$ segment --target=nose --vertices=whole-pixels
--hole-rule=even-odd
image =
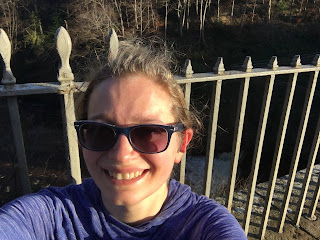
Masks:
[[[110,150],[109,148],[110,158],[113,160],[119,162],[125,162],[129,161],[137,154],[138,154],[131,145],[128,139],[124,134],[120,134],[116,142]]]

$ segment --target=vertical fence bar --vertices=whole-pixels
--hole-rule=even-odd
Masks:
[[[310,75],[310,80],[308,86],[302,113],[296,142],[294,149],[293,158],[290,167],[287,187],[285,192],[283,204],[280,211],[280,218],[278,224],[278,231],[282,234],[287,211],[289,204],[295,178],[302,147],[309,116],[312,103],[318,76],[320,70],[317,70]]]
[[[313,220],[317,219],[316,218],[314,214],[317,207],[317,204],[319,200],[320,190],[320,173],[318,177],[318,182],[312,199],[308,214],[308,217]],[[320,54],[317,54],[314,59],[313,61],[313,65],[318,66],[316,67],[320,66]],[[320,116],[319,117],[320,119]]]
[[[17,166],[19,178],[19,182],[22,189],[22,194],[27,194],[31,192],[29,177],[27,164],[24,144],[22,131],[21,127],[21,123],[18,105],[17,97],[7,97],[9,113],[10,117],[11,125],[13,133],[15,148],[17,156]]]
[[[31,192],[30,186],[29,177],[24,144],[19,111],[17,97],[7,97],[7,100],[10,118],[14,141],[17,158],[17,163],[19,183],[22,189],[22,194],[27,194]],[[7,35],[3,29],[0,29],[0,53],[3,59],[4,65],[3,74],[3,78],[1,82],[5,88],[9,89],[15,84],[16,80],[12,73],[10,65],[11,53],[11,44]]]
[[[320,175],[319,173],[318,180],[318,181],[313,198],[311,202],[311,204],[309,210],[308,217],[311,219],[316,220],[315,212],[316,210],[319,199],[320,193]]]
[[[239,92],[237,112],[235,126],[232,151],[232,164],[231,162],[232,169],[230,172],[228,187],[227,200],[225,205],[230,213],[231,211],[233,198],[236,178],[237,169],[240,151],[241,142],[243,129],[244,120],[246,108],[247,99],[249,87],[250,77],[246,77],[241,83]],[[246,57],[243,69],[246,72],[250,72],[252,68],[251,57]]]
[[[268,187],[264,209],[262,216],[262,220],[260,229],[259,233],[260,239],[264,239],[271,207],[273,196],[277,178],[278,171],[284,143],[287,127],[294,95],[295,88],[297,79],[298,73],[295,73],[290,76],[287,87],[286,91],[285,100],[284,99],[282,114],[280,120],[278,134],[276,142],[276,146],[273,157],[273,161],[272,166]]]
[[[319,117],[317,125],[317,127],[313,141],[309,157],[305,176],[302,188],[301,190],[302,192],[300,195],[299,200],[297,205],[297,209],[294,220],[294,225],[299,226],[300,221],[307,194],[312,174],[315,161],[318,151],[320,140],[320,117]]]
[[[205,196],[210,197],[211,185],[212,177],[212,173],[214,157],[214,153],[216,140],[217,126],[219,110],[220,102],[221,91],[222,81],[218,80],[213,90],[213,94],[210,113],[210,118],[208,141],[207,148],[205,172],[206,173],[205,178]]]
[[[307,194],[309,186],[309,185],[313,171],[315,160],[317,156],[320,140],[320,114],[319,117],[314,137],[311,148],[307,165],[306,172],[302,188],[302,191],[299,197],[296,214],[295,213],[294,224],[297,226],[299,226],[300,221]],[[315,59],[314,57],[313,63],[315,66],[319,66],[320,56],[320,55],[316,55]]]
[[[249,185],[249,189],[250,189],[248,194],[243,225],[245,233],[248,234],[251,214],[253,203],[255,191],[256,184],[258,173],[262,150],[265,133],[268,116],[273,89],[275,77],[275,75],[270,75],[272,76],[267,77],[266,81],[264,94],[261,112],[256,141],[253,160],[252,164],[250,181]],[[277,69],[277,59],[273,58],[270,63],[273,69]]]
[[[62,107],[62,112],[64,119],[64,124],[66,139],[66,149],[67,157],[70,162],[70,175],[72,183],[81,184],[81,172],[80,165],[79,152],[76,132],[74,128],[75,115],[74,100],[73,92],[74,84],[74,77],[69,64],[69,60],[71,52],[71,40],[69,35],[63,27],[59,27],[56,33],[55,39],[58,52],[61,60],[61,64],[58,75],[58,80],[64,88],[63,91],[63,99],[61,103]]]
[[[217,80],[215,85],[213,89],[211,101],[210,111],[210,115],[208,135],[207,150],[206,156],[205,177],[204,187],[205,191],[205,196],[210,197],[211,185],[212,177],[212,173],[214,157],[214,153],[216,140],[217,126],[219,111],[221,91],[222,84],[222,80]],[[218,60],[214,68],[214,72],[218,74],[223,74],[224,70],[223,60],[222,58],[218,58]]]
[[[185,153],[182,158],[180,165],[180,175],[179,180],[183,185],[185,182],[185,178],[186,160],[186,153]],[[183,76],[187,78],[192,78],[193,72],[191,61],[188,59],[187,59],[184,66],[183,72]],[[191,83],[186,83],[185,86],[185,91],[184,91],[186,106],[189,111],[190,105],[191,87]]]

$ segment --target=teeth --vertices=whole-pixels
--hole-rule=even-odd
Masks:
[[[123,175],[121,173],[117,173],[116,176],[116,177],[118,180],[122,180],[123,179]]]
[[[143,172],[144,171],[139,171],[128,173],[119,173],[108,171],[109,175],[114,178],[118,180],[129,180],[140,176]]]

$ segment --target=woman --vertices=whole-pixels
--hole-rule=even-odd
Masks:
[[[187,110],[181,88],[174,80],[170,72],[166,53],[135,42],[121,42],[117,48],[111,51],[107,65],[94,76],[82,98],[79,119],[75,125],[85,161],[92,178],[87,179],[80,185],[70,185],[64,188],[49,187],[35,194],[27,195],[8,204],[0,210],[0,239],[247,239],[237,221],[226,209],[210,199],[191,192],[190,188],[174,180],[169,180],[174,165],[179,163],[193,135],[196,120]]]

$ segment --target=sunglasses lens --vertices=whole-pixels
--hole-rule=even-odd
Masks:
[[[109,148],[114,144],[115,138],[115,134],[112,128],[108,127],[108,126],[97,123],[86,123],[88,124],[83,124],[80,129],[80,133],[82,142],[85,147],[89,149],[98,151],[101,150],[105,150]]]
[[[133,128],[130,132],[130,137],[131,141],[135,148],[143,152],[154,153],[160,152],[162,151],[166,148],[168,141],[168,133],[165,128],[163,128],[159,126],[140,126]]]

